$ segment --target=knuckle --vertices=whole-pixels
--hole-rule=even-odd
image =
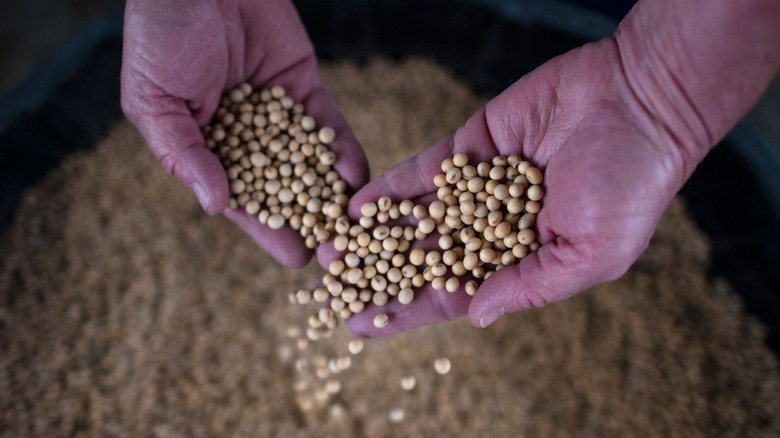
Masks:
[[[176,156],[172,153],[165,153],[159,159],[162,166],[165,170],[170,176],[177,177],[177,170],[179,161]]]
[[[545,307],[550,301],[549,296],[549,290],[524,291],[519,291],[515,295],[515,305],[517,309],[524,310]]]

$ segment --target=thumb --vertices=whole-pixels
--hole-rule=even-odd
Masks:
[[[624,274],[630,264],[629,260],[612,256],[600,257],[589,242],[573,242],[562,238],[541,245],[538,251],[530,254],[519,263],[500,270],[491,275],[480,287],[471,302],[468,313],[472,323],[484,329],[505,314],[539,307],[568,298],[575,294],[598,284],[615,279]]]
[[[203,136],[194,118],[188,114],[171,113],[161,115],[145,114],[135,117],[128,115],[141,132],[151,149],[168,173],[176,178],[192,190],[205,211],[210,214],[219,214],[227,207],[229,196],[227,177],[217,156],[205,147]]]

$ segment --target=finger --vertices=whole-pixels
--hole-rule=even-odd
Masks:
[[[344,325],[352,335],[363,337],[384,337],[427,325],[435,324],[450,321],[466,315],[472,297],[466,294],[462,286],[458,291],[451,293],[443,290],[439,291],[433,289],[428,285],[415,291],[415,299],[409,304],[403,304],[394,299],[384,306],[368,305],[365,310],[348,318]],[[388,314],[389,320],[387,325],[381,328],[374,327],[373,318],[380,313]]]
[[[588,242],[575,243],[559,237],[557,240],[543,244],[538,251],[532,253],[515,265],[506,267],[496,272],[482,283],[472,302],[468,311],[471,322],[478,327],[488,327],[504,314],[539,307],[568,298],[577,293],[601,283],[618,278],[627,270],[631,260],[621,256],[613,256],[608,253],[608,244],[605,251],[594,250],[596,246]]]
[[[204,210],[210,214],[220,214],[227,206],[229,197],[227,177],[222,166],[217,157],[204,146],[204,142],[200,129],[183,102],[176,104],[177,112],[149,112],[139,113],[127,111],[128,115],[145,138],[150,148],[168,173],[193,190]]]
[[[266,252],[283,265],[292,268],[304,267],[311,259],[312,251],[307,248],[298,232],[288,227],[284,227],[277,230],[273,230],[259,222],[257,217],[249,215],[245,211],[238,209],[226,209],[224,214],[242,229]]]

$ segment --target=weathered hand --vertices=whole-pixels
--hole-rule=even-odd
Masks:
[[[644,250],[663,211],[685,179],[687,162],[672,138],[657,125],[634,98],[621,71],[614,42],[607,40],[583,47],[551,61],[522,79],[489,103],[452,136],[394,168],[370,183],[353,198],[350,208],[355,214],[360,204],[386,194],[397,200],[430,197],[436,190],[432,180],[444,158],[460,152],[466,153],[472,163],[491,160],[493,156],[517,154],[546,170],[545,197],[537,222],[538,237],[543,246],[513,267],[503,269],[484,282],[473,299],[462,291],[452,294],[427,287],[418,293],[414,302],[405,306],[395,301],[383,308],[372,307],[348,321],[350,329],[360,335],[384,335],[468,315],[475,325],[485,326],[504,313],[536,307],[566,298],[593,285],[619,277]],[[375,329],[370,319],[380,311],[391,313],[391,324],[383,329]]]
[[[336,130],[337,139],[331,146],[338,156],[334,167],[353,188],[360,188],[368,179],[368,167],[363,153],[346,122],[320,83],[314,50],[292,4],[286,0],[248,2],[237,0],[128,0],[126,8],[122,80],[122,106],[126,115],[138,128],[166,170],[194,191],[204,209],[211,214],[224,213],[248,233],[260,246],[285,265],[295,267],[305,265],[311,256],[298,234],[288,227],[274,232],[243,211],[227,209],[229,194],[226,174],[217,158],[205,148],[199,127],[208,123],[218,105],[222,93],[242,82],[248,82],[256,86],[282,85],[294,99],[305,104],[308,112],[323,126],[331,126]]]
[[[641,0],[623,21],[614,36],[569,52],[531,72],[489,103],[454,134],[367,185],[351,201],[350,212],[357,216],[360,204],[387,194],[397,199],[430,199],[435,187],[431,181],[443,159],[461,151],[473,161],[485,161],[496,155],[520,154],[546,170],[545,198],[536,222],[542,247],[513,267],[502,269],[485,281],[473,299],[461,291],[454,294],[425,289],[406,307],[396,301],[381,310],[374,306],[348,320],[347,327],[357,335],[380,336],[467,315],[475,325],[485,327],[501,315],[561,300],[592,286],[622,275],[644,249],[668,203],[709,150],[754,103],[780,69],[780,4],[774,0],[694,0],[681,3],[669,0]],[[373,328],[371,320],[380,310],[391,313],[390,324],[382,329]]]

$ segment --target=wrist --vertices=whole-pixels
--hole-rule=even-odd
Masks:
[[[642,0],[624,20],[614,36],[626,81],[635,98],[651,119],[666,130],[683,157],[685,179],[702,158],[751,107],[764,91],[780,68],[780,3],[769,0],[748,0],[736,2],[728,0],[654,1]]]

